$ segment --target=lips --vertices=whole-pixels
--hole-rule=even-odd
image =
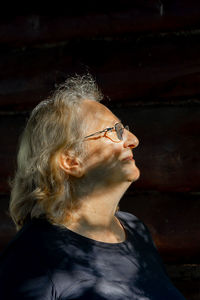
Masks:
[[[129,156],[121,160],[123,161],[130,160],[134,160],[133,157],[134,156]]]

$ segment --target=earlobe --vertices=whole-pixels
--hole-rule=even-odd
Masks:
[[[81,161],[77,157],[73,156],[69,156],[71,155],[65,153],[61,153],[59,157],[59,164],[62,170],[68,175],[70,175],[78,178],[83,176],[83,170]]]

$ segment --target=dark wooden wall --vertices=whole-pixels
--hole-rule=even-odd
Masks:
[[[77,2],[64,11],[49,6],[52,10],[48,16],[41,15],[34,8],[22,16],[2,15],[0,21],[0,132],[1,139],[0,160],[0,248],[1,251],[15,234],[14,226],[7,213],[9,197],[8,179],[14,174],[18,138],[32,108],[39,102],[44,99],[55,86],[76,72],[82,74],[88,71],[93,74],[105,95],[105,102],[139,138],[141,144],[134,151],[135,160],[141,171],[140,180],[133,184],[121,201],[121,209],[134,213],[148,225],[157,246],[172,280],[187,299],[195,300],[200,298],[200,155],[200,2],[183,0],[165,1],[154,0],[148,1],[139,0],[135,1],[116,1],[115,6],[103,1],[97,6],[91,1],[77,5]]]

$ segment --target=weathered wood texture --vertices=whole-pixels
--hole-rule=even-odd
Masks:
[[[28,14],[20,17],[5,15],[0,19],[0,133],[1,137],[0,164],[0,252],[15,234],[14,225],[7,215],[9,196],[8,178],[14,176],[18,139],[31,109],[40,101],[47,97],[50,91],[71,74],[89,72],[94,74],[105,95],[104,102],[127,124],[140,140],[139,148],[133,150],[135,161],[141,171],[140,179],[131,186],[121,201],[120,208],[134,214],[147,224],[162,258],[166,265],[170,278],[187,299],[194,300],[200,299],[200,263],[199,259],[200,247],[200,223],[199,219],[200,205],[200,164],[199,155],[200,141],[199,137],[200,123],[200,1],[189,1],[184,0],[116,1],[115,6],[103,0],[97,5],[93,0],[79,5],[73,3],[61,15],[59,9],[49,3],[48,9],[54,9],[52,16],[44,16],[37,14],[35,8]]]
[[[37,103],[49,94],[50,90],[54,89],[54,85],[60,83],[70,74],[77,72],[82,73],[88,70],[92,73],[96,75],[97,81],[102,88],[105,95],[110,97],[114,101],[122,104],[129,103],[136,105],[143,103],[159,103],[164,104],[185,101],[200,102],[200,60],[199,56],[200,48],[200,36],[173,36],[165,37],[161,36],[152,38],[145,36],[143,38],[136,40],[134,38],[122,40],[99,40],[69,41],[60,46],[50,47],[21,49],[3,52],[0,57],[0,110],[26,110],[30,109]]]
[[[33,14],[28,16],[20,17],[9,17],[6,21],[5,17],[0,23],[0,43],[5,45],[18,46],[30,45],[44,43],[53,43],[70,39],[91,37],[125,35],[132,33],[146,32],[173,31],[186,29],[197,28],[200,24],[200,5],[198,1],[190,1],[190,6],[186,0],[162,1],[157,0],[145,1],[138,0],[136,1],[116,1],[114,6],[104,1],[97,5],[90,1],[89,5],[81,3],[75,6],[71,2],[69,8],[62,11],[62,16],[55,16],[56,8],[54,5],[54,16],[42,16]]]

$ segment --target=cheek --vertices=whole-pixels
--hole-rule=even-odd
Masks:
[[[103,148],[102,153],[106,156],[104,157],[109,157],[109,158],[114,160],[118,160],[118,158],[122,155],[120,154],[124,151],[123,150],[122,142],[116,142],[108,141],[105,145],[104,150]]]
[[[94,142],[91,146],[91,148],[89,144],[86,148],[84,160],[85,166],[90,168],[95,167],[107,165],[112,165],[118,161],[120,156],[122,152],[122,147],[121,143],[114,143],[107,140],[106,142],[97,143]]]
[[[119,158],[122,154],[124,150],[123,143],[121,142],[117,142],[119,143],[114,143],[113,148],[112,146],[113,150],[112,148],[113,154],[116,158]]]

